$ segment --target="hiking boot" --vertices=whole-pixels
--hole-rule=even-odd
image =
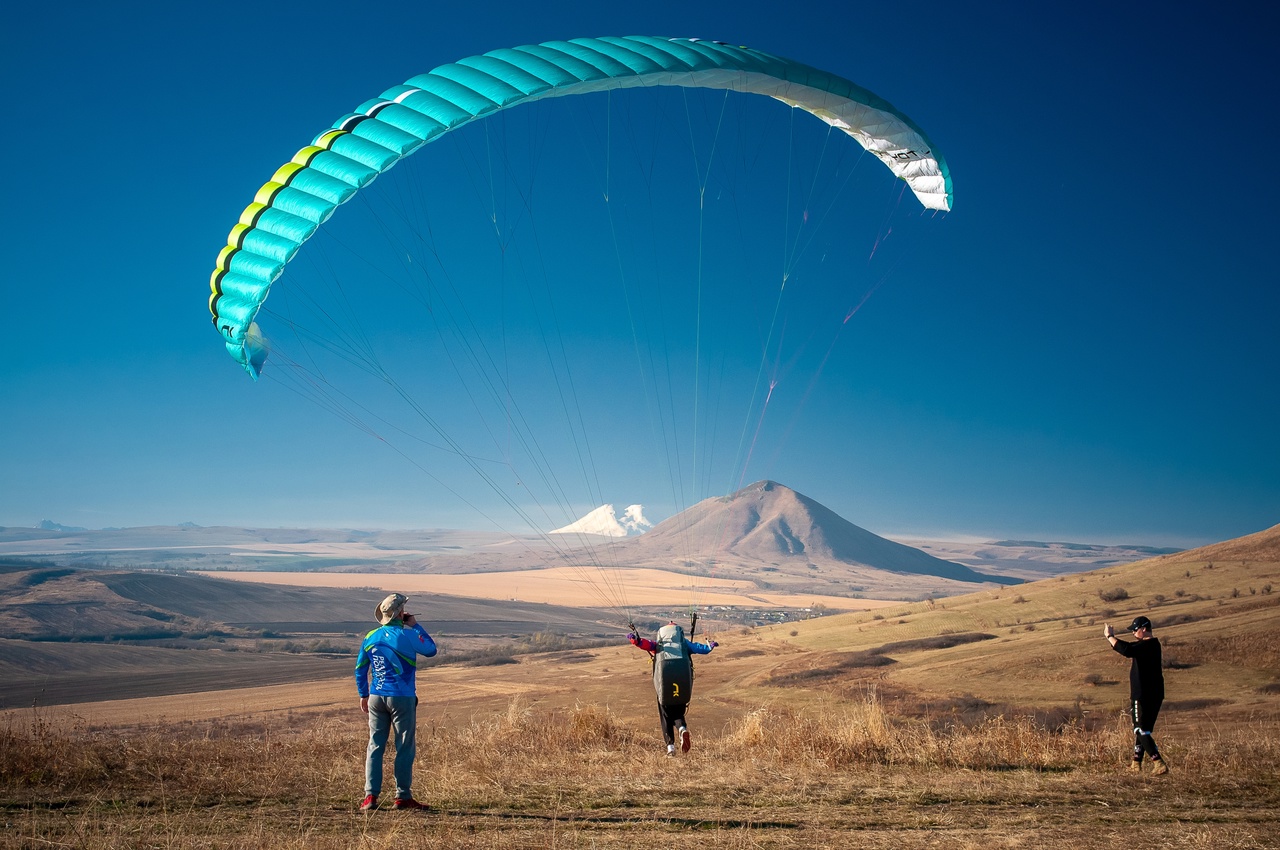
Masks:
[[[1130,772],[1135,773],[1140,773],[1142,769],[1142,760],[1132,760],[1128,768]]]
[[[393,803],[393,810],[424,810],[429,807],[411,798],[399,799],[398,797]]]
[[[1152,775],[1164,775],[1169,772],[1169,768],[1166,762],[1162,758],[1153,759],[1153,764]]]
[[[373,810],[377,808],[377,799],[376,795],[368,794],[361,803],[359,808],[363,811]]]
[[[687,753],[690,749],[691,745],[690,734],[686,727],[681,727],[680,732],[680,746],[681,752]]]

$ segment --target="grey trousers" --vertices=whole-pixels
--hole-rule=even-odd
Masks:
[[[394,773],[397,799],[408,799],[412,797],[411,791],[413,764],[416,754],[416,708],[417,698],[413,696],[393,697],[371,695],[368,700],[369,739],[366,757],[366,773],[365,792],[376,796],[380,794],[382,783],[383,756],[389,736],[394,730]]]

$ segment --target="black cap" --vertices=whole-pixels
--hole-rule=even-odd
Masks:
[[[1151,629],[1152,625],[1150,620],[1144,616],[1139,616],[1134,619],[1128,629],[1132,633],[1144,628]]]

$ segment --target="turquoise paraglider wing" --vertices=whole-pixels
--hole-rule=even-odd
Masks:
[[[619,37],[558,41],[494,51],[435,68],[387,91],[343,117],[279,169],[259,191],[231,231],[211,278],[210,312],[232,355],[256,380],[268,350],[254,320],[270,288],[299,248],[342,203],[414,150],[453,129],[501,109],[543,98],[653,85],[722,89],[766,95],[808,112],[850,136],[905,181],[925,208],[948,211],[952,206],[952,182],[946,163],[919,127],[885,100],[845,79],[802,64],[748,48],[694,39]]]

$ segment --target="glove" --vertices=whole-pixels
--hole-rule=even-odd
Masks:
[[[627,636],[629,641],[633,643],[637,642],[637,635],[633,633],[629,633]]]
[[[709,647],[715,649],[718,645],[719,644],[715,641],[709,641],[708,644]]]

